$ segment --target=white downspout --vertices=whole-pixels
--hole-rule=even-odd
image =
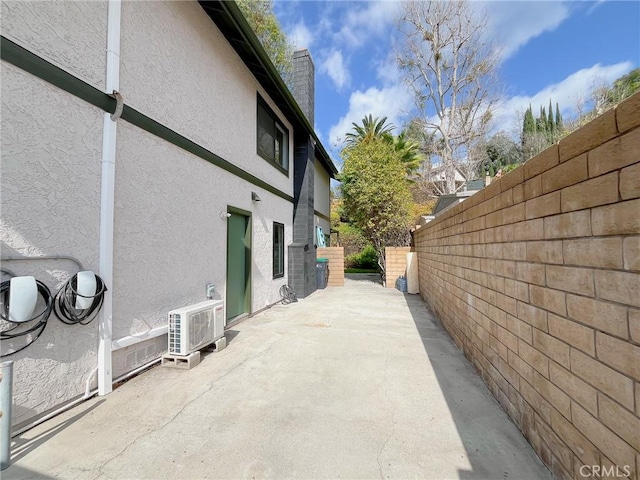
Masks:
[[[110,113],[104,112],[104,123],[102,161],[99,269],[100,275],[108,288],[105,294],[103,307],[101,312],[99,325],[98,368],[98,395],[106,395],[112,391],[112,312],[113,266],[114,209],[115,175],[117,117],[113,121]],[[108,0],[106,81],[105,92],[111,95],[119,91],[121,0]]]

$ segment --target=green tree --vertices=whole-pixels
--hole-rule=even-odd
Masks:
[[[550,99],[549,104],[549,106],[547,122],[547,127],[550,143],[553,143],[555,136],[556,127],[553,114],[553,109],[552,104]]]
[[[392,145],[398,154],[401,161],[405,166],[407,175],[414,173],[419,167],[423,157],[420,151],[419,144],[407,137],[406,132],[402,132],[399,136],[394,136],[392,133],[395,128],[392,124],[387,124],[387,117],[375,118],[370,114],[362,118],[362,124],[352,123],[352,132],[347,133],[345,142],[348,147],[352,147],[359,144],[375,140],[382,140]]]
[[[563,128],[563,121],[561,113],[559,107],[558,103],[556,103],[555,125],[556,133],[556,139],[558,139],[562,136]]]
[[[292,84],[293,70],[293,55],[294,47],[293,43],[288,40],[273,10],[273,0],[237,0],[236,2],[251,27],[263,46],[269,57],[286,84],[291,88]]]
[[[524,115],[522,135],[523,138],[530,134],[535,133],[536,129],[535,119],[532,113],[532,109],[531,104],[526,111]]]
[[[353,132],[346,133],[346,142],[348,146],[352,146],[364,142],[370,141],[376,139],[380,139],[391,136],[391,132],[396,128],[390,124],[386,124],[387,117],[377,118],[379,117],[373,118],[371,114],[370,114],[362,118],[362,123],[360,126],[353,121],[352,126]]]
[[[413,174],[420,166],[423,160],[423,156],[420,151],[419,144],[411,140],[407,137],[406,132],[402,132],[399,136],[392,136],[391,140],[395,150],[398,154],[401,162],[405,165],[407,175]]]
[[[611,106],[621,102],[622,101],[640,90],[640,68],[637,68],[626,74],[614,81],[613,85],[608,92],[607,97],[608,102]]]
[[[494,176],[498,171],[502,169],[504,174],[506,168],[511,165],[519,165],[523,160],[522,147],[505,132],[501,131],[491,137],[487,140],[485,145],[486,157],[479,165],[477,173],[480,176],[484,176],[487,171],[490,176]]]
[[[344,162],[342,172],[339,178],[343,195],[343,203],[345,212],[354,225],[360,229],[371,243],[377,252],[381,269],[385,272],[385,247],[408,245],[410,240],[409,229],[411,198],[406,177],[406,168],[393,144],[382,138],[373,138],[369,140],[347,146],[340,152]]]

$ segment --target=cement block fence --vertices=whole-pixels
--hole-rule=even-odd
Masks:
[[[406,247],[385,247],[385,258],[386,262],[385,279],[385,284],[386,288],[396,288],[396,281],[398,277],[406,275],[406,268],[407,264],[405,255],[411,251],[411,247]]]
[[[640,461],[640,95],[635,95],[415,232],[414,241],[419,260],[420,293],[483,378],[488,387],[556,478],[574,478],[627,476],[638,480]]]
[[[329,274],[327,286],[344,286],[344,247],[318,247],[316,253],[317,258],[327,258],[328,262]]]

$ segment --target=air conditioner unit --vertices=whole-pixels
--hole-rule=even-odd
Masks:
[[[224,336],[224,305],[222,301],[210,300],[193,305],[170,311],[168,315],[168,346],[169,354],[176,355],[188,355],[214,342]]]

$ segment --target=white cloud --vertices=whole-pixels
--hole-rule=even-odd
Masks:
[[[348,8],[347,13],[340,20],[342,27],[336,35],[336,43],[355,49],[369,44],[374,41],[374,37],[383,33],[386,29],[392,25],[400,8],[400,2],[394,1],[377,1],[365,3],[347,2]]]
[[[334,83],[338,90],[350,84],[350,74],[346,64],[341,50],[334,49],[330,51],[326,57],[321,61],[319,71],[328,75]]]
[[[608,0],[596,0],[586,13],[589,15],[592,13],[601,5]]]
[[[338,145],[344,141],[346,134],[352,130],[352,123],[360,124],[363,117],[370,114],[374,117],[388,117],[387,123],[392,124],[400,128],[403,120],[412,104],[412,98],[406,87],[401,84],[382,88],[371,87],[364,91],[359,90],[352,92],[349,102],[349,110],[337,123],[330,128],[329,135],[329,141],[331,145]]]
[[[306,25],[302,18],[300,21],[291,27],[287,35],[287,36],[295,45],[297,49],[309,49],[315,42],[314,34],[311,31]]]
[[[520,129],[518,114],[524,112],[531,104],[534,110],[534,115],[537,115],[540,105],[547,106],[551,100],[554,107],[558,102],[565,120],[576,114],[575,107],[578,101],[587,99],[590,91],[595,86],[604,82],[610,84],[616,79],[630,71],[633,67],[633,63],[628,61],[606,66],[599,64],[575,72],[559,82],[548,86],[531,96],[515,96],[505,100],[498,109],[494,117],[494,125],[496,130],[515,131]]]
[[[553,31],[570,15],[569,6],[565,2],[545,1],[508,1],[502,2],[478,3],[477,6],[486,8],[489,25],[491,29],[491,35],[496,43],[502,47],[502,60],[506,60],[532,39],[548,31]]]

